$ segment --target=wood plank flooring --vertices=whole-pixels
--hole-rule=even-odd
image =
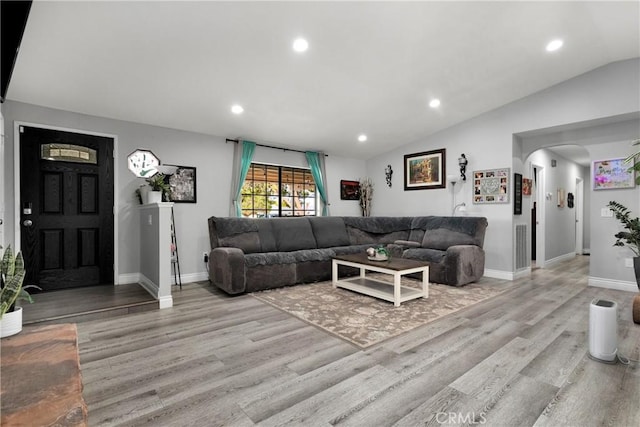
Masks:
[[[34,324],[74,323],[130,314],[139,312],[159,309],[158,301],[138,284],[127,284],[123,285],[102,285],[52,291],[33,294],[34,304],[22,302],[23,312],[23,324],[27,325]]]
[[[368,349],[363,350],[246,295],[229,297],[205,283],[185,284],[182,290],[174,289],[174,308],[78,324],[82,373],[90,425],[216,426],[289,425],[322,426],[334,425],[359,426],[487,425],[494,426],[640,426],[640,370],[637,363],[609,365],[588,359],[588,303],[596,297],[614,300],[619,304],[619,351],[632,359],[640,358],[640,326],[631,322],[632,293],[587,287],[588,257],[579,257],[550,269],[537,269],[530,277],[518,280],[513,290]],[[483,278],[483,282],[499,285],[504,282]]]

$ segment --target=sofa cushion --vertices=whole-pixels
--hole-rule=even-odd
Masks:
[[[313,249],[317,248],[316,242],[311,225],[307,218],[302,217],[298,218],[286,217],[288,218],[273,218],[271,224],[276,245],[277,250],[286,252],[305,249]]]
[[[418,260],[423,261],[427,261],[435,263],[439,263],[443,260],[446,255],[446,251],[442,250],[431,249],[423,248],[413,248],[411,249],[407,249],[403,254],[403,258]]]
[[[350,242],[346,227],[343,219],[339,217],[309,217],[308,219],[311,225],[318,248],[326,248],[349,245]]]
[[[422,243],[422,248],[445,250],[451,246],[458,245],[474,245],[482,247],[487,223],[486,218],[474,217],[432,217],[426,224],[425,234]]]
[[[344,217],[344,220],[350,240],[350,244],[385,244],[392,243],[397,240],[408,240],[412,218],[404,217]]]

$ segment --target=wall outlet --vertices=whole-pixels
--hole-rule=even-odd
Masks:
[[[633,259],[631,258],[625,258],[624,261],[625,267],[629,268],[633,268],[634,267],[633,263]]]
[[[209,256],[207,252],[203,252],[203,261],[204,263],[208,263],[208,258]]]

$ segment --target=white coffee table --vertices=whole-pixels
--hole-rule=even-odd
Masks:
[[[367,255],[363,253],[337,256],[332,259],[332,279],[334,288],[339,287],[388,301],[393,302],[397,308],[402,302],[418,298],[429,298],[429,267],[427,263],[413,260],[398,258],[392,258],[386,261],[373,261],[368,259]],[[401,276],[422,271],[422,288],[418,289],[401,285]],[[339,264],[360,269],[360,276],[341,279],[338,276],[338,268]],[[393,283],[387,282],[366,276],[366,271],[370,271],[388,274],[393,276]]]

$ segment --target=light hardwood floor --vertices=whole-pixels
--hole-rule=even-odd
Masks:
[[[640,426],[640,370],[637,363],[609,365],[588,359],[587,333],[590,301],[597,296],[619,302],[619,352],[636,360],[640,355],[640,326],[631,323],[631,293],[586,287],[587,257],[579,257],[550,269],[536,269],[530,278],[518,280],[516,289],[363,351],[249,296],[228,297],[205,283],[189,284],[174,292],[174,308],[78,324],[84,393],[89,410],[90,425],[211,426],[291,425],[322,426],[334,425],[357,426],[485,425],[494,426]],[[482,279],[499,285],[499,280]]]

